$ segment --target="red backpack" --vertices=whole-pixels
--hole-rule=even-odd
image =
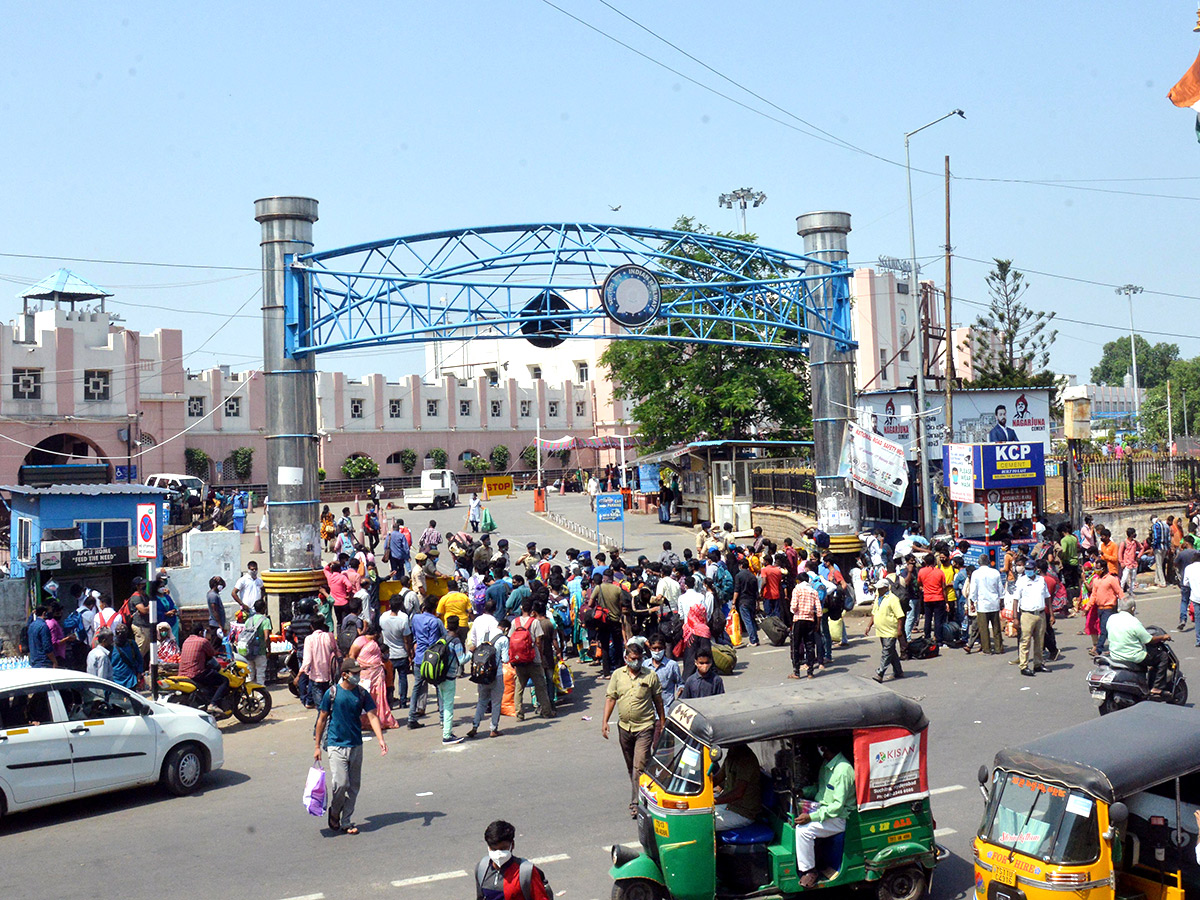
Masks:
[[[509,639],[509,662],[514,665],[525,665],[534,663],[536,658],[534,643],[531,632],[531,626],[535,620],[531,617],[521,616],[514,620],[511,629]]]

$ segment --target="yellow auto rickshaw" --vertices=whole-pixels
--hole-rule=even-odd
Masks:
[[[998,752],[991,772],[983,765],[978,776],[988,803],[974,844],[975,892],[977,900],[1059,900],[1065,892],[1092,900],[1178,900],[1200,897],[1200,871],[1196,853],[1197,811],[1200,807],[1200,710],[1147,702]]]

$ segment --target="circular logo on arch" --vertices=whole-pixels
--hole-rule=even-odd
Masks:
[[[147,514],[143,514],[140,519],[139,524],[139,531],[141,542],[148,542],[153,540],[155,536],[155,524],[151,515]]]
[[[658,316],[661,305],[661,287],[654,273],[640,265],[628,264],[613,269],[605,279],[601,292],[602,303],[608,317],[622,326],[636,327],[648,324]]]

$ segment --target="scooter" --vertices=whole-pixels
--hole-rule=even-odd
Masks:
[[[1144,701],[1166,702],[1175,705],[1182,705],[1187,702],[1188,694],[1187,684],[1180,670],[1179,661],[1169,642],[1162,642],[1160,646],[1165,648],[1167,671],[1164,690],[1159,696],[1152,696],[1144,665],[1113,660],[1105,655],[1097,655],[1093,660],[1093,667],[1087,676],[1087,684],[1092,697],[1099,701],[1099,714],[1104,715],[1115,710],[1129,707]],[[1147,631],[1156,637],[1167,633],[1157,626],[1148,626]]]
[[[242,723],[253,724],[262,721],[270,712],[272,705],[271,695],[264,687],[249,680],[249,665],[244,658],[236,654],[226,641],[229,659],[220,658],[220,674],[228,681],[228,690],[223,699],[217,719],[222,720],[234,715]],[[203,710],[210,704],[212,694],[208,688],[194,682],[189,678],[176,675],[167,675],[159,678],[159,690],[167,693],[166,701],[180,704]]]

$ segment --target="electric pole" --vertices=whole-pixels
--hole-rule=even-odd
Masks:
[[[953,349],[951,284],[951,236],[950,213],[950,164],[948,154],[945,158],[945,282],[944,309],[945,322],[944,409],[946,428],[945,442],[949,443],[954,441],[954,433],[952,409],[952,388],[955,372]]]

